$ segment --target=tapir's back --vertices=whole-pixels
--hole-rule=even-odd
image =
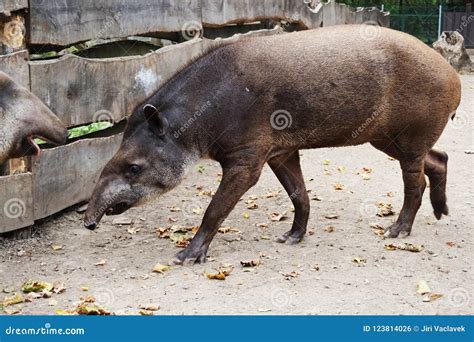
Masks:
[[[457,108],[460,98],[460,83],[456,72],[440,55],[417,39],[407,34],[385,28],[373,27],[373,35],[366,35],[366,25],[344,25],[245,40],[229,45],[236,65],[243,79],[260,94],[260,102],[267,107],[286,110],[292,115],[294,133],[304,135],[316,128],[321,131],[328,145],[338,145],[345,144],[344,136],[363,123],[375,112],[378,117],[377,121],[359,137],[355,143],[365,142],[382,126],[387,130],[399,128],[400,121],[415,125],[417,119],[424,123],[429,116],[442,116],[436,130],[442,130],[450,113]],[[337,138],[332,132],[337,121]]]

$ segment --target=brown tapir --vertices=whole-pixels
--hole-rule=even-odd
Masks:
[[[6,74],[0,71],[0,164],[9,158],[16,158],[40,153],[40,149],[33,139],[37,137],[49,142],[57,144],[61,144],[65,142],[68,135],[68,131],[57,117],[33,94],[23,87],[16,83]]]
[[[457,74],[439,54],[411,35],[380,27],[376,37],[365,38],[363,26],[347,25],[237,41],[211,50],[183,69],[133,112],[126,129],[120,149],[104,169],[90,201],[85,217],[85,227],[94,230],[104,213],[117,214],[172,189],[180,182],[189,164],[200,158],[210,158],[219,162],[223,169],[222,181],[205,213],[201,226],[187,248],[178,253],[174,262],[181,263],[188,259],[195,262],[205,262],[208,247],[219,227],[243,194],[257,182],[264,164],[268,163],[292,200],[295,210],[293,226],[278,241],[292,244],[300,241],[305,235],[310,206],[301,170],[298,151],[304,149],[355,145],[367,143],[399,160],[403,174],[404,190],[404,203],[397,221],[386,230],[389,237],[409,234],[426,186],[424,174],[430,179],[430,196],[436,218],[448,213],[446,194],[447,154],[431,149],[460,103],[460,81]]]

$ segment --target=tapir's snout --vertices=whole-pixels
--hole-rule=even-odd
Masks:
[[[85,228],[86,228],[93,231],[94,230],[97,228],[97,223],[95,222],[90,222],[84,221],[84,224]]]

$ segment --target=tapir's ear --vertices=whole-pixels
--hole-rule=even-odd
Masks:
[[[160,114],[157,108],[150,104],[146,104],[143,109],[143,112],[146,120],[152,129],[152,130],[156,131],[158,135],[163,136],[166,132],[168,128],[168,121],[161,115]]]

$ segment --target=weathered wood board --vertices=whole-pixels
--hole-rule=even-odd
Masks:
[[[269,19],[297,22],[308,28],[340,24],[373,21],[385,26],[388,19],[388,13],[369,9],[358,10],[332,0],[318,8],[312,8],[303,0],[163,0],[159,1],[149,0],[103,0],[99,2],[92,0],[30,0],[31,26],[31,44],[42,44],[67,45],[90,39],[119,37],[156,32],[186,32],[188,28],[207,27],[219,27],[231,24],[245,23]]]
[[[22,9],[24,9],[28,7],[28,0],[1,0],[0,3],[0,13],[3,13],[9,15],[11,11],[16,11]]]
[[[201,54],[213,42],[206,39],[194,39],[180,44],[168,46],[143,56],[102,59],[86,59],[72,55],[68,55],[59,59],[50,61],[38,61],[30,62],[31,84],[31,90],[69,127],[100,121],[112,121],[117,122],[130,115],[135,108],[155,92],[163,84],[192,59]],[[277,30],[259,30],[227,39],[240,39],[251,35],[274,34]]]
[[[34,220],[33,211],[33,198],[32,194],[33,184],[33,177],[31,173],[22,174],[0,177],[0,233],[3,233],[32,225]]]
[[[28,55],[28,50],[22,50],[20,51],[6,55],[0,55],[0,71],[7,73],[11,77],[17,82],[25,87],[29,90],[29,78]]]
[[[33,165],[34,183],[34,216],[35,220],[46,217],[89,198],[92,192],[101,171],[105,165],[112,157],[118,149],[123,135],[118,134],[110,137],[87,139],[83,139],[67,145],[54,148],[43,151],[40,159]]]
[[[287,0],[264,0],[260,1],[250,0],[242,0],[238,1],[234,0],[203,0],[202,5],[202,21],[204,27],[218,27],[230,24],[236,24],[240,23],[258,21],[266,19],[283,19]],[[299,3],[301,1],[294,1],[295,3]]]
[[[31,89],[68,127],[99,121],[119,121],[130,114],[137,105],[141,103],[170,78],[192,58],[200,54],[202,50],[201,40],[193,40],[180,44],[166,47],[143,56],[102,59],[87,59],[71,55],[52,61],[30,62],[31,82]]]
[[[76,42],[99,38],[123,37],[151,32],[179,32],[186,23],[201,21],[201,0],[103,0],[99,1],[93,0],[30,0],[31,36],[31,44],[40,44],[68,45]]]

